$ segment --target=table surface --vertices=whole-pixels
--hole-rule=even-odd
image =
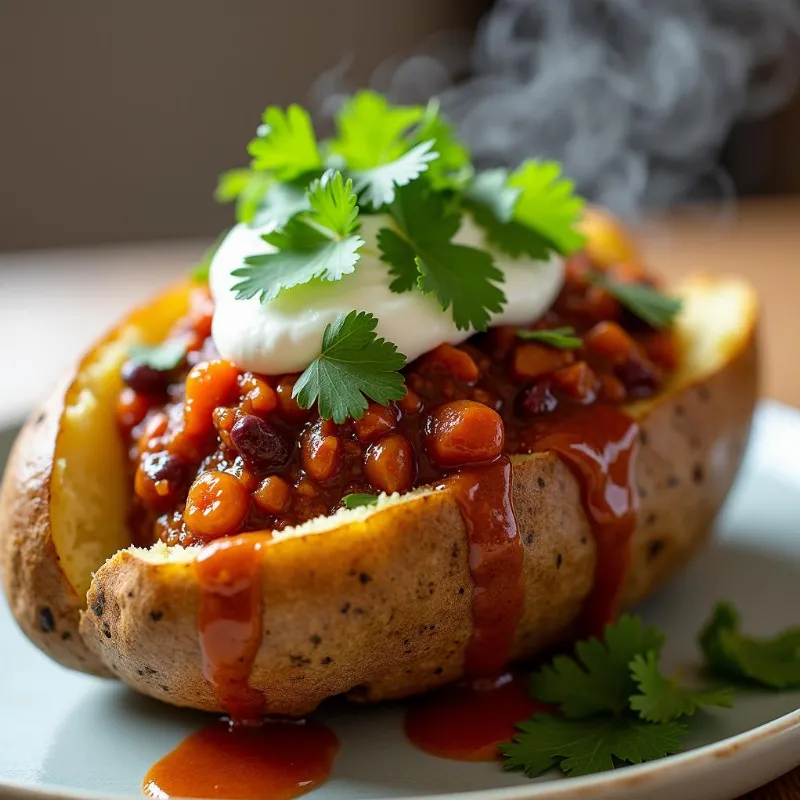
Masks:
[[[110,327],[123,311],[186,272],[207,246],[207,242],[187,241],[0,255],[0,375],[12,377],[14,392],[0,386],[0,427],[19,421],[38,400],[45,396],[61,369],[80,354],[102,331]],[[739,274],[749,278],[760,293],[764,310],[762,329],[762,394],[793,405],[800,405],[800,376],[795,345],[800,311],[800,197],[743,202],[737,210],[686,212],[666,220],[646,224],[637,234],[649,265],[669,280],[693,271]],[[800,769],[747,796],[747,800],[800,800]]]

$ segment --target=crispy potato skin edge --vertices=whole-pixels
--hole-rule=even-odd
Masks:
[[[75,372],[63,381],[47,402],[29,418],[12,448],[0,493],[0,565],[5,593],[16,621],[31,641],[52,658],[66,667],[101,676],[110,676],[108,669],[87,647],[78,630],[80,613],[85,606],[85,598],[78,595],[61,570],[50,532],[50,488],[56,443],[67,391],[74,377]]]
[[[372,701],[411,696],[462,677],[465,647],[471,633],[471,585],[465,527],[452,497],[442,491],[375,513],[368,522],[343,523],[333,534],[323,533],[278,539],[263,552],[263,639],[250,682],[265,694],[270,713],[293,715],[307,714],[326,698],[346,691],[353,700]],[[736,475],[747,442],[756,396],[756,337],[719,372],[667,396],[641,413],[642,430],[637,475],[640,502],[631,568],[623,594],[624,606],[638,602],[677,570],[704,541]],[[204,674],[196,621],[200,597],[191,564],[150,563],[126,551],[116,555],[98,571],[88,596],[94,611],[84,611],[81,629],[90,646],[120,678],[139,691],[175,705],[222,711]],[[549,453],[520,459],[514,466],[514,498],[525,556],[526,601],[512,656],[524,660],[574,635],[576,622],[593,580],[595,545],[581,505],[578,483],[555,455]]]

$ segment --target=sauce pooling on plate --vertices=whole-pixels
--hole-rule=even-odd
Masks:
[[[187,797],[240,800],[288,800],[318,787],[329,776],[339,745],[337,738],[327,727],[314,723],[269,722],[259,726],[232,726],[223,721],[202,729],[189,737],[150,769],[143,784],[145,794],[153,798]]]
[[[404,728],[406,736],[411,743],[428,754],[452,760],[467,761],[493,761],[499,757],[497,746],[499,742],[511,740],[515,732],[515,724],[543,708],[529,696],[527,675],[514,673],[504,675],[494,680],[483,679],[448,687],[413,703],[407,711]]]

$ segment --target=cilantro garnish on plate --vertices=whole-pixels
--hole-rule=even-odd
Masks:
[[[740,616],[732,604],[721,602],[715,608],[712,616],[699,637],[700,644],[710,669],[726,677],[778,690],[800,688],[800,627],[790,628],[772,637],[758,638],[743,634],[740,629]]]
[[[503,766],[508,770],[523,770],[528,777],[537,777],[556,765],[568,776],[579,776],[613,769],[621,763],[636,764],[657,759],[680,752],[682,748],[681,738],[686,732],[686,727],[677,723],[652,724],[630,715],[620,716],[600,716],[577,720],[563,719],[550,714],[538,713],[518,725],[520,732],[511,743],[500,745],[501,752],[507,758]]]
[[[659,670],[657,653],[651,651],[644,655],[636,655],[630,665],[631,674],[638,688],[638,693],[631,696],[629,706],[645,720],[652,722],[668,722],[684,716],[692,716],[698,708],[709,706],[731,707],[733,703],[733,689],[726,687],[698,690],[681,687],[675,678],[664,677]]]
[[[321,417],[341,423],[348,417],[359,420],[369,406],[366,397],[384,406],[405,396],[406,391],[400,370],[406,364],[406,357],[398,352],[395,345],[377,336],[375,330],[379,320],[369,313],[353,311],[346,315],[341,315],[325,328],[321,353],[300,376],[294,386],[293,395],[301,407],[309,408],[316,402]]]
[[[665,638],[659,630],[630,615],[624,615],[605,628],[603,641],[591,638],[576,643],[573,656],[558,656],[531,677],[531,692],[534,698],[558,708],[557,714],[538,713],[518,724],[519,731],[511,742],[499,745],[508,770],[523,770],[529,777],[536,777],[556,765],[566,774],[574,776],[609,770],[623,764],[637,764],[680,752],[687,726],[676,720],[692,715],[698,707],[712,705],[730,707],[732,695],[731,689],[691,690],[679,686],[676,680],[662,675],[658,667],[658,657]]]

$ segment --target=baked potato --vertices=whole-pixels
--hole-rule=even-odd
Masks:
[[[131,547],[127,521],[131,500],[124,445],[118,434],[113,402],[121,389],[120,366],[133,343],[158,343],[188,307],[189,283],[174,287],[134,313],[89,353],[50,401],[30,418],[12,452],[0,496],[0,557],[5,591],[17,622],[35,644],[66,667],[119,678],[138,691],[173,704],[217,712],[226,710],[206,673],[198,626],[204,596],[195,565],[204,548],[155,544],[147,548]],[[278,531],[252,554],[260,592],[258,628],[248,686],[263,699],[264,713],[303,715],[327,698],[344,692],[356,700],[382,700],[420,693],[462,677],[472,629],[472,582],[466,524],[452,493],[425,487]],[[676,326],[681,353],[679,366],[657,396],[622,407],[640,426],[636,483],[639,502],[629,567],[619,600],[624,607],[639,601],[667,578],[701,545],[736,475],[747,440],[756,394],[756,300],[749,286],[734,279],[695,278],[673,289],[685,301]],[[513,660],[526,659],[573,636],[594,581],[597,549],[576,476],[553,452],[513,456],[513,495],[523,552],[524,601],[511,652]]]

